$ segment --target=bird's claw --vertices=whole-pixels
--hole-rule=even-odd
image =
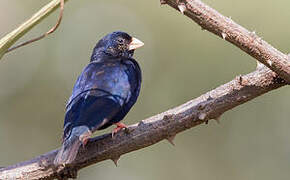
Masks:
[[[92,133],[89,129],[88,131],[80,136],[79,139],[82,143],[82,147],[84,148],[92,134]]]
[[[113,129],[112,134],[112,138],[114,138],[114,135],[118,132],[124,128],[125,130],[125,132],[129,132],[129,129],[125,124],[121,123],[115,123],[115,124],[117,127]]]

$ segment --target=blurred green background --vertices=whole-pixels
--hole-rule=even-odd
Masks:
[[[84,1],[70,0],[65,7],[64,19],[60,27],[54,34],[43,40],[5,55],[0,62],[0,166],[5,166],[30,159],[60,146],[65,104],[70,95],[75,80],[88,61],[95,43],[104,35],[116,30],[125,31],[143,41],[146,46],[136,51],[135,56],[143,71],[143,83],[139,100],[123,122],[131,124],[150,116],[181,104],[235,78],[235,76],[253,71],[256,65],[255,60],[227,42],[206,31],[202,31],[200,27],[187,18],[168,6],[160,6],[159,0],[144,1],[124,0],[120,1],[110,0],[88,0]],[[289,87],[284,87],[255,99],[224,114],[221,119],[221,126],[212,121],[207,125],[201,125],[178,135],[175,148],[165,141],[150,147],[122,156],[117,169],[111,161],[102,162],[81,170],[78,179],[89,180],[99,179],[104,180],[174,180],[178,179],[219,180],[254,180],[258,179],[269,180],[276,179],[285,180],[290,178],[290,120],[290,94]],[[250,30],[255,31],[258,35],[283,52],[288,54],[290,43],[290,0],[246,0],[242,1],[224,0],[215,1],[207,0],[205,2]],[[0,33],[1,37],[15,28],[49,1],[45,0],[1,0],[0,12],[1,26]],[[48,30],[56,21],[59,12],[55,12],[25,36],[21,41],[34,37]],[[101,134],[112,130],[108,129],[97,133]]]

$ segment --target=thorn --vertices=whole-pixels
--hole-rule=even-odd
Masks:
[[[272,61],[271,60],[267,60],[267,62],[271,67],[272,65]]]
[[[213,119],[220,125],[221,123],[220,124],[220,119],[221,115],[220,115],[217,117]]]
[[[176,136],[176,134],[171,136],[170,136],[166,138],[171,145],[175,146],[174,142],[173,142]]]
[[[213,98],[209,95],[207,99],[207,101],[213,100]]]
[[[200,103],[198,106],[198,110],[204,110],[205,108],[205,103]]]
[[[260,44],[262,44],[262,37],[258,37],[257,40],[259,43]]]
[[[243,79],[242,75],[238,75],[236,78],[237,82],[238,80],[239,85],[243,86]]]
[[[256,69],[260,69],[264,67],[264,64],[263,64],[258,61],[256,61],[257,63]]]
[[[141,126],[145,124],[143,121],[143,120],[139,122],[138,126]]]
[[[249,33],[251,34],[250,35],[254,37],[256,36],[256,32],[254,31]]]
[[[204,120],[206,118],[206,114],[204,113],[199,114],[199,117],[197,117],[201,120]]]
[[[224,32],[221,33],[223,39],[225,40],[225,39],[227,36],[228,35]]]
[[[255,31],[251,32],[250,31],[250,36],[253,37],[252,43],[254,40],[257,40],[258,36],[257,36]]]
[[[240,85],[243,85],[243,78],[241,74],[239,77],[239,81]]]
[[[120,156],[116,157],[111,159],[114,163],[117,168],[118,166],[118,162],[120,158]]]
[[[168,114],[163,116],[163,120],[169,120],[173,118],[174,116],[174,114]]]
[[[186,9],[186,7],[184,3],[180,3],[179,5],[178,3],[178,8],[183,15]]]

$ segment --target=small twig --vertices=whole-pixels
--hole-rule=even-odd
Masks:
[[[59,26],[62,20],[64,8],[64,0],[60,0],[60,12],[57,23],[56,23],[54,27],[53,27],[48,31],[42,35],[38,37],[32,39],[24,42],[20,44],[15,46],[8,49],[5,53],[7,53],[24,46],[29,44],[35,42],[44,38],[55,31]]]

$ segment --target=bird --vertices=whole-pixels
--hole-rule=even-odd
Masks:
[[[133,56],[135,49],[139,48],[145,44],[143,42],[122,31],[115,31],[105,36],[98,42],[94,48],[88,65],[83,70],[79,76],[72,90],[72,94],[67,103],[64,121],[62,141],[62,145],[54,160],[55,166],[71,164],[77,156],[78,151],[81,146],[85,146],[94,131],[104,129],[114,124],[117,126],[112,132],[112,136],[122,129],[128,127],[120,122],[130,110],[135,103],[139,95],[142,79],[140,66]]]

